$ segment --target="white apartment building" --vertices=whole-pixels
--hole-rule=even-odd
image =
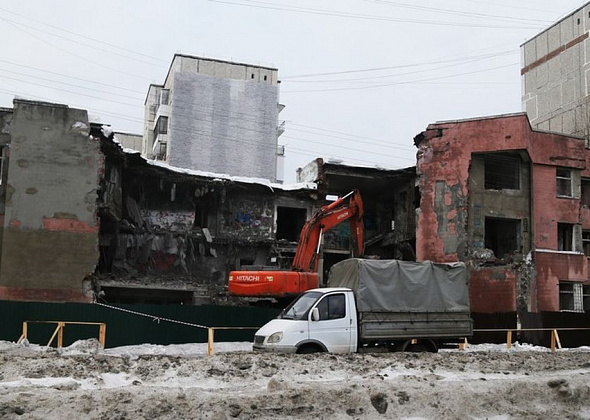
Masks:
[[[590,1],[521,45],[521,72],[522,106],[534,128],[586,137],[587,141],[590,133],[589,83],[590,79]]]
[[[285,107],[279,103],[279,89],[278,70],[273,68],[186,55],[175,54],[164,83],[160,85],[151,84],[145,101],[145,112],[142,154],[145,158],[162,160],[173,166],[194,170],[248,177],[263,178],[276,182],[283,182],[284,147],[278,145],[278,138],[284,130],[284,123],[279,123],[278,114]]]

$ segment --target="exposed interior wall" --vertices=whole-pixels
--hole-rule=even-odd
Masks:
[[[129,301],[135,293],[138,300],[155,302],[212,303],[229,303],[226,290],[229,271],[237,269],[244,265],[278,265],[289,269],[291,256],[284,254],[276,239],[276,206],[303,209],[305,217],[315,201],[309,191],[284,191],[253,183],[236,183],[211,177],[198,177],[152,166],[137,155],[126,154],[97,128],[92,132],[100,139],[106,157],[105,172],[100,191],[100,261],[98,273],[94,277],[96,292],[104,291],[106,300]]]
[[[0,298],[18,300],[87,301],[92,298],[84,279],[94,271],[98,258],[98,223],[96,215],[96,204],[98,181],[103,166],[103,158],[97,143],[89,137],[89,125],[86,111],[73,109],[60,105],[19,100],[15,100],[13,117],[11,125],[10,162],[7,175],[4,228],[0,274]]]

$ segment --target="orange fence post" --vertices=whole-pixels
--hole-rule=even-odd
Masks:
[[[507,330],[507,349],[511,349],[512,345],[512,330]]]
[[[105,348],[106,334],[106,325],[105,323],[101,323],[99,327],[99,341],[103,349]]]

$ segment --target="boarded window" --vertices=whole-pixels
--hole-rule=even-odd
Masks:
[[[585,297],[583,293],[584,287],[581,283],[564,281],[559,283],[559,294],[560,310],[564,311],[584,312]]]
[[[561,168],[557,168],[556,172],[557,192],[557,196],[564,197],[573,197],[572,180],[572,171],[568,169]]]
[[[485,189],[489,189],[500,190],[505,189],[520,190],[520,179],[521,161],[518,156],[498,155],[486,155],[484,163],[484,181]]]
[[[558,251],[573,251],[573,224],[563,223],[557,223],[558,233]]]
[[[307,210],[301,208],[281,207],[277,207],[277,228],[276,239],[280,240],[281,239],[296,242],[299,240],[299,235],[302,228],[305,223],[307,215]]]
[[[511,219],[493,218],[486,217],[485,222],[485,247],[492,250],[497,258],[502,258],[509,254],[519,251],[520,247],[520,220]]]

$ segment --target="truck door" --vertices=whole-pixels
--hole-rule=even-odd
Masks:
[[[311,314],[309,325],[309,338],[323,343],[330,352],[337,353],[345,353],[350,352],[351,328],[353,320],[351,316],[351,309],[346,304],[345,293],[335,293],[323,297],[315,306],[319,309],[320,321],[311,321]]]

